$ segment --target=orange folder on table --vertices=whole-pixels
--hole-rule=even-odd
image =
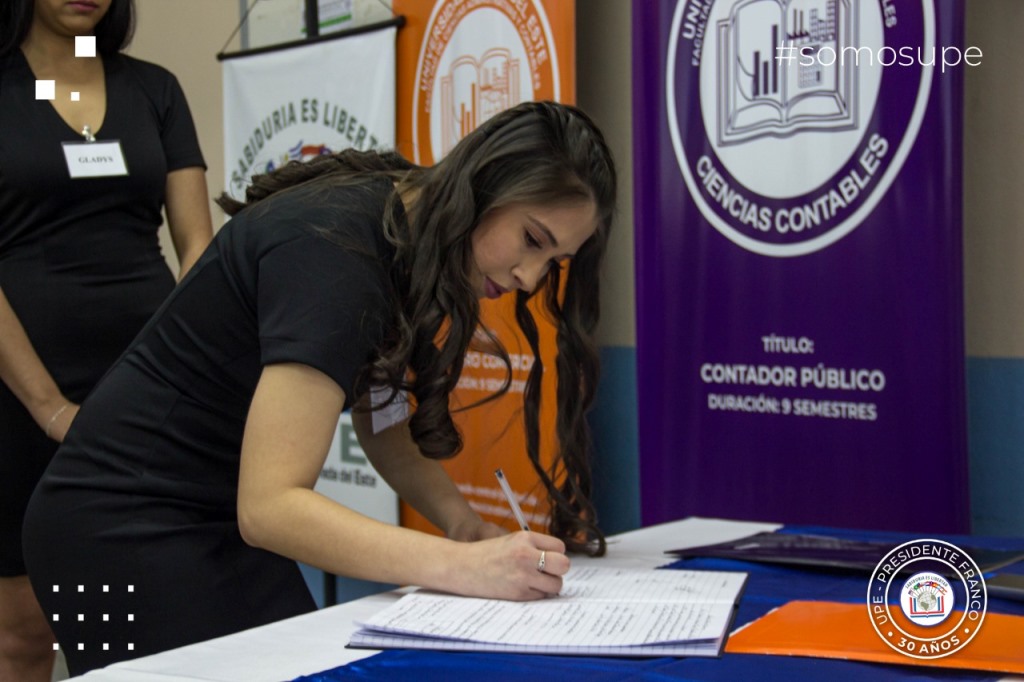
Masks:
[[[883,642],[874,629],[865,604],[856,604],[810,601],[796,601],[788,603],[733,633],[728,640],[725,652],[801,656],[989,671],[1009,673],[1024,673],[1024,617],[988,613],[974,639],[957,651],[941,658],[919,659],[898,653]],[[955,611],[950,617],[960,617]]]

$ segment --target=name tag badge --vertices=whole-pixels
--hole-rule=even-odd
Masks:
[[[375,435],[409,418],[410,412],[410,407],[408,399],[405,393],[399,392],[394,402],[387,406],[373,411],[371,415],[372,430]],[[390,389],[382,386],[374,386],[370,388],[371,398],[371,405],[375,407],[383,405],[390,395]]]
[[[62,142],[70,177],[74,179],[81,178],[127,176],[128,172],[120,142],[115,140],[98,142]]]

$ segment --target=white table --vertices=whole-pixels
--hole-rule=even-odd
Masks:
[[[149,656],[119,663],[72,679],[97,682],[277,682],[334,668],[374,654],[373,650],[346,649],[345,645],[356,628],[355,621],[369,617],[398,599],[403,592],[399,590],[370,596],[250,630]],[[666,550],[721,542],[779,528],[778,524],[729,521],[696,517],[624,533],[609,539],[607,556],[602,558],[573,557],[575,565],[594,562],[604,566],[653,568],[670,562],[673,558],[664,554]]]

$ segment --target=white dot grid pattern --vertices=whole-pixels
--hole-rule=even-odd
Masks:
[[[55,80],[35,80],[35,100],[54,100],[56,96],[55,93]],[[57,586],[55,586],[55,591],[57,591]]]
[[[77,650],[82,652],[85,648],[85,644],[80,641],[77,645]],[[134,613],[128,613],[126,619],[130,622],[134,622]],[[60,647],[59,643],[55,642],[51,645],[54,651],[59,651]],[[127,651],[134,651],[134,643],[130,642],[127,645]],[[106,642],[101,645],[104,651],[109,651],[109,643]],[[55,612],[52,616],[54,622],[59,621],[59,614]],[[109,621],[109,614],[106,613],[102,615],[102,621]],[[55,583],[52,587],[55,593],[59,592],[59,585]],[[134,592],[134,585],[127,585],[127,592]],[[78,621],[83,622],[85,618],[83,613],[78,615]],[[109,585],[102,585],[103,592],[109,592]],[[84,585],[78,585],[78,592],[84,592]]]
[[[80,93],[77,91],[72,91],[70,97],[71,101],[76,102],[80,101]]]
[[[96,57],[96,36],[76,36],[75,41],[75,57]]]

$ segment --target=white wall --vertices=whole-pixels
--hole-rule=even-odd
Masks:
[[[618,203],[618,217],[613,226],[601,289],[602,317],[598,335],[599,345],[636,347],[636,333],[634,293],[633,190],[631,64],[631,3],[625,0],[577,0],[577,103],[593,117],[604,133],[615,158],[619,184]]]
[[[1020,0],[971,0],[967,5],[967,45],[979,46],[984,54],[981,66],[968,70],[965,84],[964,141],[964,223],[967,353],[971,356],[1024,358],[1024,46],[1019,39],[1024,23],[1024,3]]]
[[[223,117],[221,68],[215,57],[239,22],[239,0],[136,0],[137,24],[135,38],[127,53],[137,58],[156,63],[168,69],[176,75],[187,97],[196,126],[203,155],[208,166],[207,182],[215,227],[221,223],[223,214],[211,201],[223,191],[224,164],[223,159]],[[161,242],[164,253],[172,267],[172,271],[177,272],[177,260],[165,225],[161,232]],[[237,35],[225,51],[240,49]]]

